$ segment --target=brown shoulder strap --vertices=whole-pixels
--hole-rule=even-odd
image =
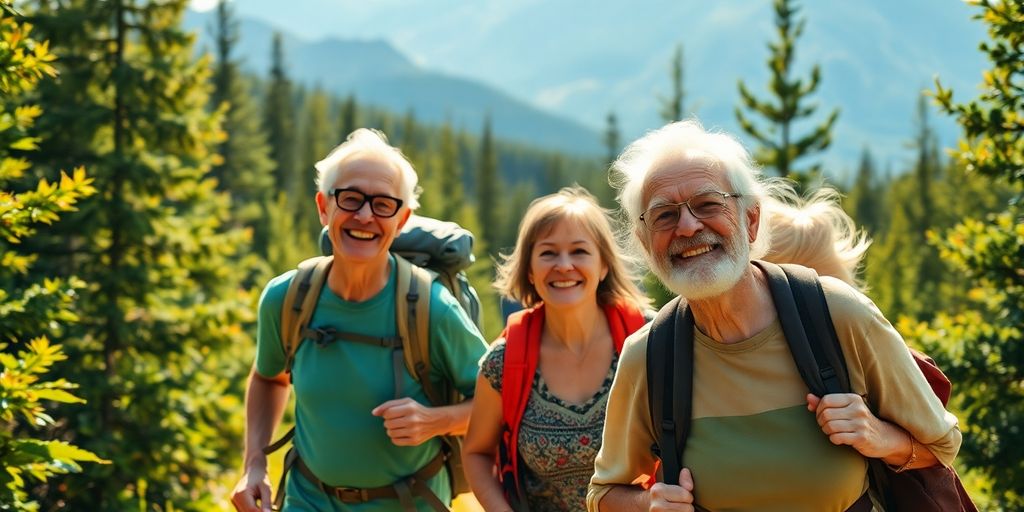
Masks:
[[[436,390],[429,378],[431,364],[429,350],[429,320],[430,296],[433,277],[430,272],[409,262],[400,256],[395,255],[397,267],[396,300],[396,322],[399,334],[403,341],[405,362],[409,372],[420,384],[431,403],[437,405],[445,403],[444,396]]]
[[[287,290],[281,313],[281,338],[282,346],[286,359],[285,371],[290,373],[295,355],[302,340],[302,331],[308,324],[314,311],[323,285],[333,262],[333,256],[321,256],[308,259],[299,264],[298,269]]]
[[[461,304],[463,304],[462,288],[456,275],[448,272],[439,272],[438,277],[444,286],[449,289],[457,301]]]

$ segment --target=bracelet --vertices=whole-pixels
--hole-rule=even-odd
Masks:
[[[889,468],[896,473],[901,473],[909,469],[912,464],[916,462],[917,456],[915,446],[916,443],[913,436],[908,432],[908,436],[910,440],[911,446],[911,452],[909,458],[901,466],[895,467],[889,464]]]

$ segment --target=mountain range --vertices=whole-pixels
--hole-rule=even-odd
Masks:
[[[306,41],[286,32],[282,32],[286,71],[293,81],[312,87],[320,87],[341,97],[353,94],[360,103],[383,107],[401,114],[411,109],[418,120],[436,124],[450,120],[455,127],[477,133],[482,129],[485,114],[492,117],[495,134],[505,139],[581,155],[597,153],[602,146],[598,132],[565,117],[542,110],[486,84],[466,78],[425,69],[415,64],[388,42],[381,40],[345,40],[334,38]],[[270,24],[253,18],[241,18],[239,22],[239,41],[236,55],[242,56],[243,69],[267,77],[271,63],[271,48],[274,29]],[[184,25],[199,34],[198,47],[212,52],[213,40],[209,27],[213,26],[213,11],[202,13],[188,11]]]
[[[232,2],[241,20],[240,54],[251,71],[266,74],[272,30],[284,31],[289,72],[297,81],[322,87],[402,112],[412,107],[418,119],[433,122],[450,120],[458,127],[478,132],[484,113],[491,113],[498,136],[573,153],[599,154],[606,115],[615,112],[625,142],[660,124],[658,97],[669,92],[668,65],[676,44],[684,45],[686,106],[708,126],[738,133],[732,110],[738,103],[737,82],[741,80],[758,95],[766,97],[768,42],[776,38],[771,5],[768,1],[722,0],[715,2],[644,0],[599,3],[580,0],[483,0],[474,3],[455,0],[291,0],[286,7],[272,0],[237,0]],[[801,133],[835,107],[841,109],[832,147],[820,157],[834,175],[845,176],[856,166],[862,148],[869,148],[883,167],[901,169],[914,156],[907,143],[914,137],[916,98],[939,77],[962,101],[976,95],[985,63],[976,45],[984,38],[983,25],[970,19],[975,10],[959,0],[863,0],[856,2],[803,2],[799,15],[807,24],[797,43],[795,73],[806,77],[811,64],[820,64],[823,79],[811,102],[821,105],[817,116],[795,127]],[[953,121],[932,111],[930,121],[942,146],[953,146],[959,133]],[[185,25],[200,30],[200,44],[209,45],[210,12],[188,14]]]

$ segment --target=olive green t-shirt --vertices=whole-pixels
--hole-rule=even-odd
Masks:
[[[817,512],[846,510],[867,488],[867,464],[852,447],[832,445],[806,406],[807,388],[799,374],[778,320],[762,331],[735,344],[722,344],[694,329],[694,375],[691,430],[684,452],[684,466],[691,469],[695,487],[694,492],[697,510]],[[864,396],[871,408],[884,418],[906,429],[944,464],[951,464],[962,440],[956,418],[946,411],[913,361],[902,338],[869,299],[839,280],[822,276],[821,282],[843,352],[853,392]],[[655,459],[650,449],[658,434],[651,424],[646,377],[646,352],[650,324],[627,339],[610,394],[603,437],[586,503],[592,512],[613,485],[629,485],[641,480],[654,469]]]

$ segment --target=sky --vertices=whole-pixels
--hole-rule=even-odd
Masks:
[[[732,110],[738,102],[736,83],[741,79],[759,95],[766,95],[768,42],[775,37],[769,0],[644,0],[595,2],[590,0],[376,0],[232,0],[237,14],[270,23],[309,41],[330,37],[387,41],[421,67],[483,82],[527,103],[574,120],[596,130],[602,130],[609,111],[617,112],[624,138],[631,139],[660,124],[657,97],[668,93],[668,63],[677,42],[685,45],[688,102],[705,123],[736,133]],[[803,74],[813,62],[822,64],[824,80],[815,100],[823,104],[816,121],[837,105],[842,111],[835,135],[841,142],[834,151],[843,162],[855,162],[861,147],[876,147],[883,163],[898,164],[909,155],[905,144],[913,135],[914,100],[921,90],[932,88],[937,75],[962,98],[975,95],[985,64],[976,46],[985,36],[982,24],[970,20],[976,9],[959,0],[858,0],[853,2],[803,0],[801,14],[808,23],[798,44],[796,68]],[[951,120],[932,114],[943,146],[951,146],[959,133]],[[217,0],[192,0],[193,10],[211,9]]]

